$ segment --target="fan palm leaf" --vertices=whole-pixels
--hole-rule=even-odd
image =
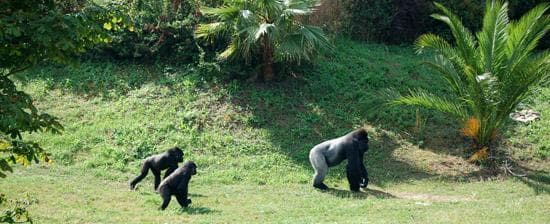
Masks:
[[[212,16],[216,21],[212,23],[199,25],[195,33],[198,39],[214,40],[221,37],[225,37],[231,40],[228,46],[219,56],[220,60],[235,59],[248,61],[261,55],[265,73],[270,73],[274,69],[266,67],[272,66],[274,62],[288,62],[297,63],[314,60],[315,56],[324,50],[332,50],[332,46],[329,40],[319,28],[302,24],[296,17],[310,14],[319,1],[307,0],[226,0],[224,6],[219,8],[204,8],[200,10],[206,15]],[[268,79],[269,74],[264,74],[264,79]]]

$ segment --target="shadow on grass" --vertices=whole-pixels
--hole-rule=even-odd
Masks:
[[[24,85],[28,84],[37,80],[41,80],[47,89],[60,89],[81,95],[90,96],[101,96],[105,98],[110,98],[113,94],[118,95],[126,94],[129,91],[151,83],[158,84],[170,87],[177,81],[182,78],[185,68],[178,71],[172,66],[164,65],[153,66],[140,64],[93,61],[86,61],[75,66],[55,65],[39,65],[14,76]]]
[[[207,197],[207,196],[200,194],[191,193],[190,192],[189,197]]]
[[[521,167],[521,169],[526,171],[527,175],[523,177],[514,177],[519,180],[534,190],[536,194],[544,193],[546,194],[550,194],[550,174],[549,172],[533,170],[525,167]]]
[[[178,211],[182,214],[196,215],[199,214],[210,214],[218,212],[218,211],[210,209],[211,208],[205,207],[201,207],[191,206],[186,208],[182,208]]]
[[[343,198],[364,199],[365,199],[373,197],[380,199],[395,198],[397,197],[389,193],[378,190],[366,188],[363,188],[362,191],[358,192],[353,192],[348,190],[344,190],[332,188],[330,188],[326,191],[322,191],[337,197]]]

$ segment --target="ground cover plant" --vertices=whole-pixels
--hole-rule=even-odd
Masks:
[[[372,108],[385,102],[385,95],[377,93],[390,88],[406,93],[409,88],[430,88],[443,94],[449,94],[441,77],[418,65],[424,58],[418,58],[412,48],[357,43],[340,38],[335,42],[338,54],[323,59],[315,68],[286,81],[266,84],[221,79],[207,80],[194,67],[182,68],[159,64],[154,66],[106,62],[83,62],[77,67],[43,65],[14,78],[18,85],[36,99],[36,107],[58,117],[66,129],[62,135],[43,133],[24,136],[30,140],[37,141],[52,154],[54,165],[36,165],[29,168],[18,167],[0,185],[9,197],[19,198],[27,194],[39,201],[28,208],[35,222],[40,223],[102,223],[146,223],[185,222],[201,223],[240,222],[342,222],[355,223],[376,222],[421,222],[448,223],[481,222],[547,223],[549,206],[547,148],[544,137],[550,122],[547,118],[549,92],[547,86],[524,103],[543,113],[542,119],[529,125],[517,124],[518,128],[506,134],[508,140],[501,146],[526,170],[516,166],[514,171],[529,174],[521,178],[491,175],[480,167],[466,162],[464,149],[469,145],[457,134],[459,125],[436,113],[419,109],[421,128],[416,128],[416,108]],[[336,189],[325,193],[314,191],[310,185],[312,171],[307,156],[310,148],[321,141],[345,134],[359,124],[365,125],[372,141],[365,162],[370,174],[369,190],[355,194],[349,193],[343,164],[330,172],[324,183]],[[135,193],[128,190],[128,182],[139,171],[142,159],[176,145],[185,151],[185,160],[194,160],[200,168],[190,183],[189,191],[194,203],[187,209],[171,204],[164,213],[157,210],[162,199],[152,190],[153,178],[147,176]]]

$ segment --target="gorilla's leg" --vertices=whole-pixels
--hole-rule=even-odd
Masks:
[[[177,167],[175,168],[171,167],[166,170],[168,171],[166,171],[163,179],[166,179],[171,173],[177,169]]]
[[[180,206],[184,207],[188,207],[189,204],[191,204],[191,199],[189,199],[185,198],[182,194],[176,194],[176,198],[178,202],[180,205]]]
[[[171,193],[168,189],[164,188],[159,190],[160,192],[160,194],[163,200],[161,207],[161,210],[163,210],[169,205],[171,198]]]
[[[154,176],[154,189],[157,190],[161,180],[161,174],[160,170],[151,169],[152,172]]]
[[[318,155],[313,154],[315,155],[310,156],[310,161],[313,167],[315,172],[313,178],[313,186],[316,188],[323,190],[327,190],[329,188],[323,182],[328,170],[328,166],[326,161],[323,155]]]
[[[150,165],[148,161],[146,161],[143,165],[141,171],[140,175],[139,175],[133,179],[130,183],[130,189],[133,190],[134,190],[136,185],[144,178],[145,178],[148,173],[148,171],[150,167]]]

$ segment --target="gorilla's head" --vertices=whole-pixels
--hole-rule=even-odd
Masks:
[[[368,146],[369,139],[368,141],[368,134],[365,129],[361,128],[359,128],[353,132],[353,140],[356,145],[357,143],[357,145],[362,152],[364,152],[368,151],[369,147]]]
[[[190,172],[191,172],[191,175],[194,175],[198,172],[196,171],[197,167],[196,164],[192,161],[188,161],[184,163],[183,166],[186,169]]]
[[[171,157],[176,158],[174,159],[178,162],[183,162],[183,156],[184,156],[183,152],[180,148],[176,147],[169,149],[168,152],[169,153]]]

